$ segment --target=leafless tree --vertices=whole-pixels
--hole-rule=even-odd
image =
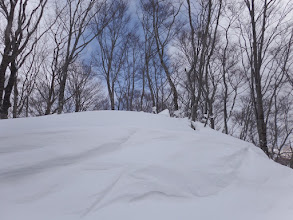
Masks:
[[[0,65],[0,118],[7,118],[8,114],[8,110],[11,106],[10,97],[15,83],[18,70],[25,60],[28,55],[33,49],[39,38],[36,34],[38,27],[43,16],[47,0],[41,0],[34,4],[30,5],[32,8],[28,7],[29,0],[12,0],[10,1],[0,0],[0,12],[2,16],[5,27],[3,39],[3,48],[2,59]],[[8,67],[10,72],[7,83],[5,87],[5,80],[8,75]],[[22,58],[18,57],[23,53]]]
[[[44,52],[37,45],[30,54],[23,65],[18,71],[13,89],[13,103],[12,114],[13,118],[22,117],[29,117],[29,101],[36,87],[36,85],[42,64],[46,58]]]
[[[65,106],[66,112],[77,112],[91,110],[96,109],[97,105],[104,99],[104,94],[103,89],[104,89],[96,73],[92,72],[92,67],[81,62],[77,62],[70,66],[69,72],[70,70],[66,92],[68,101],[67,101]]]
[[[99,51],[95,53],[94,60],[95,65],[98,69],[98,73],[102,75],[105,80],[107,84],[108,93],[111,105],[111,109],[114,110],[115,108],[115,88],[118,78],[120,72],[126,60],[126,54],[129,41],[129,31],[128,27],[130,20],[128,9],[128,3],[123,0],[119,0],[112,3],[110,10],[104,11],[104,13],[111,13],[112,17],[105,29],[99,34],[96,33],[99,46]]]
[[[210,120],[211,127],[214,128],[214,112],[213,107],[220,77],[218,73],[219,64],[215,60],[215,49],[217,48],[218,36],[218,29],[223,6],[223,1],[215,1],[211,0],[207,1],[199,0],[194,4],[187,0],[188,26],[190,27],[182,34],[180,39],[181,49],[187,60],[188,67],[185,69],[186,75],[186,87],[190,94],[190,106],[191,110],[190,115],[192,122],[198,119],[199,104],[201,103],[205,104],[202,108],[202,114],[204,113],[206,118]]]
[[[170,63],[170,59],[168,56],[168,46],[170,46],[170,43],[175,37],[178,33],[182,25],[179,21],[179,14],[182,4],[182,2],[175,3],[171,1],[165,1],[153,0],[151,1],[141,1],[143,11],[141,12],[149,16],[152,22],[152,29],[156,47],[156,51],[159,57],[160,63],[163,68],[173,95],[173,110],[176,111],[179,109],[178,98],[178,94],[176,86],[172,77],[172,71]]]
[[[141,48],[142,44],[140,40],[138,35],[132,33],[128,35],[129,43],[125,55],[125,62],[122,67],[120,76],[118,77],[116,90],[115,92],[118,99],[118,109],[121,109],[133,111],[134,109],[134,96],[135,90],[139,90],[139,84],[141,79],[140,74],[142,63],[142,56],[143,56]],[[122,103],[123,107],[120,106]],[[138,108],[134,110],[139,110]]]
[[[60,80],[58,100],[58,114],[62,113],[65,100],[65,93],[66,83],[68,76],[68,71],[69,67],[86,47],[87,45],[91,43],[93,39],[99,35],[110,20],[111,14],[107,10],[106,1],[84,0],[66,0],[65,7],[59,12],[60,2],[56,3],[56,10],[58,18],[58,25],[61,25],[61,29],[64,33],[62,37],[64,42],[64,58],[60,67]],[[95,21],[99,21],[93,34],[89,29],[90,25]]]
[[[140,0],[140,7],[138,13],[138,17],[140,21],[141,27],[142,27],[143,37],[142,41],[143,43],[144,63],[142,71],[142,78],[143,82],[142,86],[141,107],[143,104],[143,98],[145,94],[146,88],[147,86],[148,88],[152,102],[152,106],[157,108],[157,105],[153,89],[153,83],[151,77],[150,68],[151,70],[151,59],[155,56],[156,52],[155,47],[154,49],[155,44],[155,40],[153,32],[153,25],[151,21],[151,14],[147,13],[144,13],[145,9],[143,8],[146,7],[145,2],[144,0]]]
[[[273,105],[265,106],[265,102],[267,95],[273,98],[272,94],[267,92],[267,88],[269,88],[271,84],[270,82],[278,71],[272,59],[279,52],[274,49],[276,40],[287,30],[286,20],[292,8],[288,2],[285,8],[281,1],[271,0],[258,1],[252,0],[244,0],[244,6],[247,10],[250,19],[248,24],[241,20],[240,17],[239,23],[242,38],[240,47],[245,48],[246,57],[250,74],[248,77],[251,93],[251,97],[256,121],[259,145],[260,148],[269,156],[267,129],[267,118]],[[276,92],[283,78],[283,73],[275,79],[273,94]]]

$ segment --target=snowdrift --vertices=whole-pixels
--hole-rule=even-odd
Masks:
[[[48,116],[35,118],[4,120],[0,121],[0,220],[73,220],[77,219],[94,220],[151,220],[216,220],[244,220],[293,219],[293,170],[268,160],[261,150],[250,144],[204,127],[196,123],[197,131],[192,130],[187,120],[144,113],[101,111]]]

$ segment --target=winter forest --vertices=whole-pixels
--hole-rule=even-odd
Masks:
[[[272,159],[280,163],[293,168],[292,138],[293,120],[293,2],[288,0],[119,0],[0,0],[0,119],[40,116],[44,115],[96,110],[118,110],[151,112],[156,113],[168,108],[173,117],[188,117],[191,121],[200,121],[211,128],[252,143],[259,147]]]

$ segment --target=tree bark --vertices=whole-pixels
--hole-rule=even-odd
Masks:
[[[13,88],[16,78],[17,71],[17,67],[15,61],[12,61],[11,64],[11,71],[7,86],[5,88],[5,93],[3,101],[2,107],[0,110],[0,115],[1,119],[7,119],[8,117],[8,110],[11,106],[10,98]]]

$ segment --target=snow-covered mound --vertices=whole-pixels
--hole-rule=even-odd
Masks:
[[[171,118],[160,115],[142,113],[101,111],[50,116],[35,118],[0,121],[0,220],[73,220],[77,219],[96,220],[218,220],[244,220],[293,219],[293,171],[271,161],[257,148],[250,144],[204,127],[196,123],[197,131],[192,130],[187,120]]]

